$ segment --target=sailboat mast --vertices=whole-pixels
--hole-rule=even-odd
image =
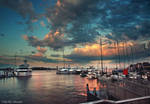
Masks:
[[[64,47],[63,50],[63,59],[64,67],[65,69],[65,64],[64,53]]]
[[[119,68],[121,68],[120,59],[120,50],[118,41],[117,39],[117,44],[118,56]]]
[[[134,64],[134,59],[133,48],[134,47],[130,46],[131,47],[131,51],[132,59],[132,64]]]
[[[15,56],[15,68],[17,66],[16,63],[16,53]]]
[[[116,46],[117,48],[116,44],[117,45],[114,41],[114,47],[115,51],[114,54],[116,62],[116,70],[118,68],[117,63],[117,50]]]
[[[126,41],[125,42],[126,55],[126,60],[128,65],[126,66],[130,65],[130,59],[128,49],[128,45]]]
[[[126,64],[125,66],[126,62],[126,58],[125,47],[125,42],[123,42],[123,50],[124,62],[124,70],[126,66]]]
[[[100,44],[101,56],[101,63],[102,75],[103,73],[103,54],[102,56],[103,52],[102,43],[102,39],[100,37]]]

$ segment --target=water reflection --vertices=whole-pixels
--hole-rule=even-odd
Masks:
[[[21,88],[27,89],[28,88],[28,84],[31,82],[29,82],[31,78],[32,77],[18,77],[16,78],[18,86]]]
[[[76,88],[79,92],[80,89],[82,91],[78,93],[80,95],[87,96],[86,91],[86,86],[88,83],[89,87],[89,90],[93,90],[95,87],[97,91],[98,89],[99,91],[100,85],[99,81],[98,83],[96,79],[90,80],[88,78],[84,77],[84,78],[77,77],[75,78],[76,80],[75,81],[76,85],[74,86],[80,85],[80,87],[76,87]],[[81,80],[82,82],[82,83],[78,81]]]
[[[98,90],[100,85],[97,81],[98,80],[89,80],[86,78],[82,78],[78,75],[56,75],[56,72],[54,71],[33,71],[33,73],[32,77],[28,78],[14,78],[4,79],[0,80],[0,100],[20,100],[25,104],[75,104],[86,101],[86,85],[88,82],[90,90],[94,90],[92,89],[95,88]]]

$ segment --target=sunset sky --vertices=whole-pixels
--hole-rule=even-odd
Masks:
[[[139,62],[150,61],[150,0],[0,0],[0,63],[0,67],[11,66],[15,64],[15,55],[16,57],[16,65],[22,64],[24,59],[28,60],[28,62],[31,66],[35,66],[56,67],[56,65],[63,66],[64,60],[67,65],[76,66],[87,66],[91,65],[98,66],[100,59],[101,53],[100,49],[102,48],[103,52],[102,54],[104,61],[105,67],[114,67],[116,62],[117,64],[120,56],[120,63],[124,63],[129,64]],[[102,46],[101,48],[100,41],[100,37],[102,41]]]

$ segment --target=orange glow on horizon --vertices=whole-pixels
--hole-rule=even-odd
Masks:
[[[128,47],[133,46],[133,43],[130,41],[125,43],[122,42],[118,43],[118,47],[116,42],[115,44],[114,42],[110,44],[104,44],[102,47],[102,55],[105,56],[110,56],[117,55],[118,53],[118,48],[120,52],[121,55],[123,52],[124,47],[126,49]],[[74,54],[77,54],[85,56],[100,56],[101,54],[101,48],[100,44],[92,43],[94,44],[88,44],[81,48],[74,48]]]

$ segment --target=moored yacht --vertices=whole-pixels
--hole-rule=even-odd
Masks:
[[[15,69],[15,75],[18,77],[22,77],[31,76],[32,74],[32,70],[33,69],[29,68],[29,64],[27,64],[27,60],[24,60],[24,64],[19,65],[19,67]]]
[[[69,68],[66,68],[62,67],[64,68],[59,68],[56,73],[57,74],[69,74]]]

